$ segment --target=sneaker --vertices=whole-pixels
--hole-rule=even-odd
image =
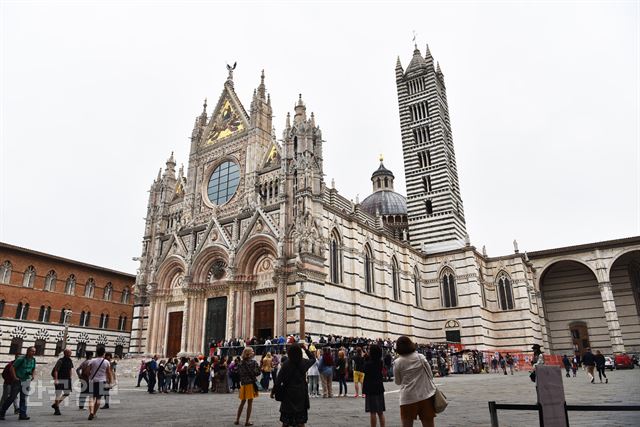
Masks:
[[[609,378],[605,379],[605,383],[609,384],[608,383],[608,379]]]
[[[54,413],[54,415],[61,415],[61,413],[58,407],[56,407]]]
[[[89,414],[88,419],[89,420],[93,420],[94,416],[93,414]]]
[[[590,382],[593,384],[594,382],[595,384],[595,378],[593,378]]]
[[[28,416],[21,416],[17,419],[22,420],[30,420],[30,417]]]

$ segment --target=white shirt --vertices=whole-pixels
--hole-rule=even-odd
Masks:
[[[89,381],[94,382],[107,382],[107,375],[106,377],[107,370],[110,366],[110,362],[103,358],[93,358],[89,363],[90,370],[89,377]]]
[[[421,401],[429,398],[435,394],[435,385],[432,379],[433,377],[430,367],[424,355],[414,352],[404,356],[399,356],[394,363],[394,371],[395,383],[401,385],[399,401],[400,405],[405,405]],[[427,376],[427,370],[431,373]]]

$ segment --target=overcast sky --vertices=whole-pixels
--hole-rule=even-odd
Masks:
[[[326,183],[334,178],[340,194],[362,200],[371,192],[370,175],[377,168],[379,152],[385,155],[385,165],[396,174],[396,191],[405,192],[394,67],[398,55],[406,68],[413,52],[412,30],[423,53],[426,43],[444,71],[467,228],[473,244],[494,256],[513,253],[513,238],[527,251],[640,235],[639,116],[639,17],[638,2],[568,3],[332,3],[328,4],[165,2],[71,2],[1,1],[0,241],[133,273],[138,265],[130,259],[140,255],[149,186],[172,151],[186,169],[191,129],[206,96],[211,107],[217,102],[227,75],[225,63],[237,61],[235,88],[247,110],[263,67],[274,110],[274,124],[280,139],[285,117],[300,93],[323,131]]]

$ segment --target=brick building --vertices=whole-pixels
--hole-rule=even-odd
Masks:
[[[67,334],[67,346],[73,350],[76,356],[82,356],[86,350],[93,350],[102,345],[109,351],[122,355],[129,352],[133,303],[132,291],[136,276],[0,242],[0,360],[4,362],[17,351],[26,351],[27,346],[35,346],[37,356],[56,356],[64,347],[65,321],[68,325]]]

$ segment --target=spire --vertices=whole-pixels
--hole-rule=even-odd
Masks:
[[[310,121],[311,127],[314,128],[316,127],[314,114],[315,113],[311,112]]]
[[[170,165],[172,165],[174,168],[176,164],[174,157],[174,152],[172,151],[170,156],[166,163],[167,167]]]
[[[429,48],[429,46],[427,43],[426,47],[425,56],[425,60],[428,62],[432,62],[433,60],[433,58]]]
[[[302,99],[302,95],[300,94],[299,93],[299,98],[297,103],[294,109],[295,110],[294,123],[300,123],[306,121],[306,107]]]
[[[290,120],[290,112],[287,112],[286,121],[286,125],[285,125],[287,129],[291,127]]]
[[[203,110],[199,118],[199,124],[202,126],[206,125],[207,115],[207,110],[206,112],[207,106],[207,98],[205,98],[204,101],[203,106]]]
[[[439,61],[437,62],[436,73],[438,74],[442,74],[442,72],[440,66]]]
[[[418,48],[416,44],[414,49],[413,56],[405,72],[405,74],[427,68],[427,65]]]

